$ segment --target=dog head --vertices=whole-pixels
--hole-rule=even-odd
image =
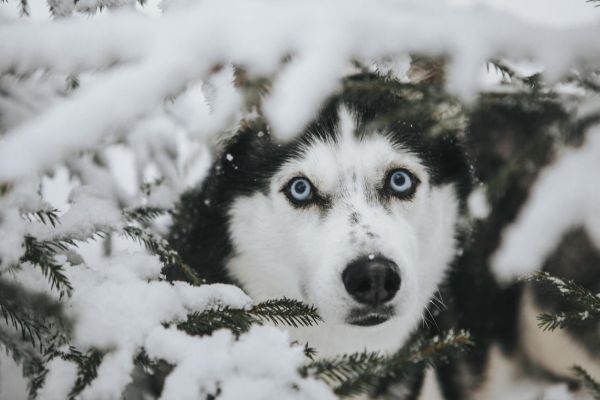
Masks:
[[[334,352],[370,349],[397,349],[418,324],[454,258],[456,229],[461,200],[469,174],[463,151],[452,134],[429,137],[408,121],[399,121],[389,116],[401,106],[388,94],[374,98],[342,95],[332,100],[301,136],[291,143],[275,143],[264,127],[241,130],[236,141],[229,146],[214,171],[212,204],[220,203],[225,214],[229,251],[223,265],[228,275],[256,300],[283,297],[296,298],[316,306],[325,322],[311,337],[311,346],[335,348]],[[323,342],[322,329],[330,329],[329,343]]]

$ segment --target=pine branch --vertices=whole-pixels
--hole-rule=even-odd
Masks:
[[[34,345],[29,341],[24,340],[20,334],[12,332],[9,332],[0,325],[0,344],[7,352],[16,363],[23,364],[32,360],[40,361],[40,357]]]
[[[593,315],[597,315],[600,314],[600,295],[592,293],[592,292],[571,280],[563,280],[553,276],[545,272],[538,272],[524,279],[530,282],[545,284],[549,285],[559,291],[561,295],[576,305]]]
[[[74,400],[97,376],[99,367],[104,357],[104,353],[97,350],[91,350],[85,353],[82,353],[71,346],[69,353],[64,354],[62,358],[68,361],[71,361],[76,363],[78,367],[77,379],[76,380],[74,386],[69,394],[69,400]]]
[[[583,287],[570,280],[563,280],[553,276],[545,272],[538,272],[524,279],[530,282],[539,283],[549,285],[560,292],[560,294],[582,310],[553,313],[543,313],[538,316],[538,326],[545,331],[553,331],[557,329],[562,329],[571,324],[576,323],[580,323],[592,319],[596,320],[600,318],[600,297]]]
[[[67,342],[67,337],[64,332],[57,331],[51,336],[47,338],[43,352],[42,351],[43,357],[40,357],[37,361],[23,367],[24,376],[29,379],[29,398],[32,399],[36,398],[38,392],[43,386],[47,375],[49,371],[46,366],[50,360],[60,353],[59,349],[65,346]]]
[[[420,340],[415,344],[406,348],[391,356],[386,357],[376,352],[367,352],[344,355],[331,359],[323,359],[312,362],[300,370],[304,376],[314,376],[325,381],[334,386],[334,393],[344,397],[360,394],[376,395],[384,393],[389,387],[415,375],[429,365],[447,361],[449,356],[472,345],[469,334],[463,331],[456,334],[451,331],[442,338],[438,336],[428,340]]]
[[[66,330],[70,329],[69,323],[63,315],[61,304],[56,302],[45,294],[31,292],[26,290],[17,284],[0,279],[0,316],[4,319],[6,323],[12,326],[20,333],[23,340],[29,342],[33,347],[37,346],[42,347],[42,337],[51,333],[54,329],[53,323],[59,325]]]
[[[241,309],[221,308],[216,308],[197,313],[193,313],[188,316],[186,321],[178,324],[177,328],[191,335],[201,336],[210,334],[214,331],[220,329],[229,329],[237,336],[249,330],[254,320],[246,311]]]
[[[544,331],[553,331],[557,329],[562,329],[569,325],[584,322],[591,319],[600,319],[600,312],[580,311],[573,311],[571,312],[560,312],[555,314],[543,313],[537,316],[538,326]]]
[[[58,213],[59,211],[55,208],[45,210],[41,210],[29,213],[24,214],[24,217],[30,222],[35,219],[40,222],[46,224],[51,224],[54,228],[59,221]]]
[[[146,231],[141,228],[134,226],[126,226],[123,230],[123,235],[143,245],[152,253],[158,256],[161,262],[166,266],[175,266],[181,269],[188,279],[195,285],[201,285],[203,282],[189,266],[185,264],[179,255],[166,240],[152,233]]]
[[[270,300],[260,303],[253,307],[249,312],[258,321],[268,321],[276,325],[283,324],[295,327],[302,326],[312,326],[317,324],[322,321],[317,311],[316,307],[307,305],[298,300],[283,298],[284,299]]]
[[[235,335],[239,335],[249,330],[252,324],[261,324],[268,322],[278,325],[282,324],[296,327],[301,326],[311,326],[316,324],[321,320],[315,307],[306,305],[298,301],[284,298],[279,300],[270,300],[260,303],[248,310],[223,307],[206,310],[202,312],[190,314],[185,322],[179,323],[177,327],[189,334],[202,336],[209,334],[218,329],[226,328],[232,331]]]
[[[58,251],[67,251],[69,245],[76,246],[75,242],[71,239],[58,239],[50,241],[40,241],[28,235],[25,239],[25,246],[26,250],[24,256],[20,259],[20,263],[29,262],[40,267],[43,274],[49,281],[52,289],[58,290],[62,298],[66,293],[69,297],[73,289],[68,279],[63,272],[63,267],[54,260],[54,258]]]
[[[35,398],[37,392],[43,386],[43,380],[38,380],[38,376],[45,376],[47,371],[44,367],[44,362],[42,357],[32,344],[23,340],[15,335],[0,328],[0,343],[15,362],[21,366],[24,377],[29,379],[28,384],[29,399]]]
[[[588,390],[595,400],[600,400],[600,383],[589,375],[588,372],[581,367],[576,365],[572,369],[573,373],[576,377],[578,379],[583,383],[584,387]]]
[[[413,347],[410,357],[410,362],[424,362],[433,367],[438,363],[442,363],[447,362],[449,358],[457,351],[463,351],[474,345],[469,332],[462,330],[456,333],[451,329],[444,337],[438,336],[428,340],[419,340]]]
[[[385,357],[377,352],[360,352],[362,353],[345,354],[334,358],[317,360],[302,368],[301,372],[303,376],[314,376],[331,384],[348,382],[352,382],[364,375],[379,368],[387,361]]]
[[[103,352],[93,349],[84,353],[71,346],[65,351],[59,350],[59,346],[55,346],[45,353],[44,359],[40,364],[38,370],[32,376],[30,383],[30,398],[35,398],[39,390],[44,384],[46,378],[49,371],[45,366],[48,362],[54,358],[59,357],[66,361],[74,362],[77,366],[77,377],[73,387],[68,396],[68,400],[73,400],[97,377],[98,369],[105,355]]]
[[[34,343],[41,341],[41,330],[43,329],[43,325],[36,320],[21,311],[17,305],[9,303],[7,304],[1,301],[5,299],[0,299],[0,316],[4,319],[6,323],[12,326],[21,333],[22,339]]]
[[[312,361],[314,361],[317,355],[317,350],[314,348],[309,346],[308,343],[305,343],[304,348],[304,355]],[[298,342],[293,342],[296,343]]]
[[[490,59],[487,64],[488,70],[490,65],[494,67],[496,71],[500,73],[504,81],[507,82],[515,81],[520,83],[526,87],[532,89],[536,89],[540,87],[542,83],[541,77],[542,78],[541,74],[537,73],[530,76],[524,77],[520,75],[514,70],[502,61],[498,59]]]
[[[167,213],[169,211],[163,208],[153,207],[138,207],[133,209],[124,211],[124,215],[127,220],[132,221],[136,221],[142,224],[148,224],[154,219]]]

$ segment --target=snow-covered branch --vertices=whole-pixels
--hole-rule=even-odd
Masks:
[[[568,150],[553,164],[544,171],[531,191],[529,199],[516,222],[505,230],[502,246],[497,252],[493,260],[495,273],[501,279],[507,281],[538,270],[549,255],[556,247],[564,234],[570,230],[581,226],[585,227],[592,240],[600,247],[600,193],[598,189],[598,171],[600,171],[600,130],[595,128],[589,132],[587,140],[581,148]]]
[[[527,24],[509,15],[485,8],[453,7],[444,4],[391,2],[293,1],[274,2],[265,0],[207,0],[189,6],[180,5],[160,18],[122,12],[92,21],[72,20],[38,23],[9,23],[0,28],[0,70],[28,71],[43,68],[65,73],[74,73],[110,69],[93,83],[52,107],[34,119],[9,131],[0,143],[0,181],[11,181],[40,172],[77,151],[91,147],[107,135],[127,128],[160,105],[165,98],[178,94],[192,82],[208,78],[217,66],[229,63],[243,66],[253,76],[270,76],[281,70],[264,109],[277,135],[287,138],[299,131],[318,108],[322,100],[336,88],[337,80],[350,59],[374,59],[413,52],[436,55],[450,55],[449,88],[469,98],[477,88],[476,72],[489,57],[505,56],[517,59],[529,58],[543,64],[549,77],[557,77],[575,62],[600,60],[600,43],[588,39],[599,36],[600,26],[561,30]],[[18,156],[26,142],[29,158]],[[294,56],[288,64],[281,63],[289,55]]]

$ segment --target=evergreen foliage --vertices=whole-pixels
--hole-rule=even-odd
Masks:
[[[600,400],[600,383],[595,379],[590,376],[582,367],[578,366],[574,366],[572,369],[575,376],[579,381],[583,383],[584,387],[588,389],[588,390],[593,396],[594,400]]]
[[[537,317],[540,329],[551,331],[564,328],[570,324],[590,320],[600,320],[600,297],[582,286],[570,280],[564,280],[553,276],[546,272],[541,272],[535,274],[528,278],[529,281],[550,286],[556,290],[574,306],[578,309],[566,312],[550,313],[543,313]]]
[[[46,366],[55,356],[77,364],[77,377],[68,399],[75,399],[97,376],[97,370],[105,355],[103,351],[92,349],[84,351],[69,345],[70,323],[64,316],[62,304],[45,294],[29,291],[17,284],[0,276],[0,314],[7,324],[19,332],[19,336],[0,326],[0,342],[14,359],[22,365],[24,373],[30,380],[30,396],[34,399],[42,387],[48,372]],[[299,372],[304,376],[313,376],[328,382],[339,396],[352,396],[358,393],[382,393],[390,386],[419,373],[425,366],[444,359],[451,351],[464,349],[469,343],[469,336],[463,332],[456,335],[451,333],[444,337],[417,341],[408,349],[389,357],[374,353],[349,354],[332,359],[315,359],[315,351],[305,344],[305,354],[310,362]],[[265,301],[246,309],[238,309],[227,307],[209,308],[203,311],[189,314],[186,321],[175,324],[178,329],[195,336],[209,335],[218,329],[228,329],[238,336],[248,331],[253,324],[271,324],[297,327],[317,325],[321,320],[315,307],[304,304],[296,300],[283,298]],[[71,296],[73,287],[64,273],[64,266],[55,260],[57,255],[76,249],[80,238],[58,237],[43,242],[28,235],[24,240],[25,251],[19,263],[29,263],[41,270],[52,290],[57,292],[60,300]],[[129,222],[116,232],[146,247],[151,253],[156,254],[167,268],[180,268],[190,274],[191,281],[197,284],[201,282],[164,239],[144,227],[166,211],[159,208],[141,207],[123,212],[124,220]],[[54,227],[61,225],[58,210],[50,209],[23,215],[29,221],[38,221]],[[148,373],[153,374],[159,365],[167,365],[164,361],[149,358],[143,350],[136,356],[136,363],[144,367]],[[99,230],[90,235],[90,239],[106,238],[110,232]],[[11,266],[14,271],[21,270],[21,264]]]
[[[107,349],[79,349],[71,346],[72,322],[65,317],[64,306],[75,290],[67,272],[72,263],[63,263],[60,256],[75,252],[80,241],[102,239],[109,243],[112,237],[118,235],[142,245],[159,259],[165,269],[178,269],[192,285],[203,285],[203,281],[160,234],[151,227],[157,217],[169,214],[169,209],[157,206],[126,206],[120,197],[118,203],[122,213],[122,225],[113,227],[99,226],[87,237],[56,235],[43,240],[28,232],[23,235],[23,252],[16,264],[8,266],[0,274],[0,345],[23,368],[24,375],[30,379],[30,396],[34,398],[44,384],[48,363],[57,357],[77,364],[77,378],[67,398],[74,399],[97,378],[99,366],[105,358]],[[358,96],[368,92],[392,91],[405,103],[401,110],[388,118],[404,123],[405,128],[431,135],[449,132],[462,134],[468,117],[474,115],[473,109],[488,111],[499,104],[507,111],[498,118],[516,119],[527,113],[538,115],[537,125],[548,128],[557,115],[567,120],[558,135],[527,136],[527,144],[516,143],[510,159],[491,164],[489,179],[485,179],[487,196],[492,206],[504,213],[506,201],[512,206],[516,191],[524,199],[538,172],[564,144],[580,144],[584,133],[589,127],[600,122],[600,113],[596,112],[583,116],[571,116],[567,110],[571,103],[555,91],[555,86],[544,81],[543,74],[522,75],[507,61],[496,58],[489,60],[488,67],[498,71],[509,91],[480,95],[468,109],[445,91],[445,58],[430,59],[413,55],[413,67],[418,65],[426,78],[412,82],[397,81],[391,71],[355,59],[354,66],[366,73],[377,72],[390,78],[366,83],[348,79],[341,84]],[[302,376],[315,377],[328,383],[339,397],[350,397],[360,394],[377,395],[384,393],[393,385],[413,379],[427,368],[446,361],[458,352],[467,351],[472,344],[469,333],[461,331],[434,337],[417,337],[398,353],[388,356],[372,352],[348,354],[333,358],[320,358],[306,343],[304,349],[308,362],[299,370]],[[220,329],[228,329],[238,338],[254,325],[271,324],[304,328],[322,322],[315,307],[285,298],[266,301],[245,309],[220,306],[189,314],[186,320],[165,321],[164,326],[171,325],[192,336],[207,336]],[[529,279],[533,282],[550,285],[571,301],[574,309],[555,314],[545,313],[539,316],[539,326],[545,330],[561,329],[580,322],[600,319],[600,297],[572,281],[559,279],[540,272]],[[239,125],[266,124],[261,103],[272,87],[272,77],[254,76],[238,65],[235,69],[235,83],[242,96],[243,118]],[[571,83],[589,93],[600,94],[600,84],[598,70],[579,67],[563,78],[563,83]],[[60,226],[60,211],[49,205],[37,210],[25,207],[19,210],[23,220],[56,228]],[[51,294],[38,292],[20,283],[12,276],[31,266],[39,271],[47,281]],[[98,149],[91,149],[95,170],[88,176],[64,159],[69,173],[76,175],[83,186],[107,170]],[[62,2],[51,0],[49,8],[54,17],[63,17],[76,11],[92,13],[115,2],[88,2],[90,9],[76,0],[68,11],[55,7]],[[572,373],[600,400],[600,384],[581,367],[575,366]],[[150,358],[142,347],[134,360],[151,374],[167,361]],[[70,92],[79,90],[79,72],[89,72],[83,67],[58,78],[65,80],[65,90],[59,95],[67,97]],[[142,185],[141,192],[147,197],[168,179],[164,175]],[[11,193],[19,182],[0,182],[0,201]],[[28,0],[17,0],[21,15],[29,15]],[[31,77],[12,70],[12,65],[4,74],[18,76],[24,83]],[[129,61],[116,58],[107,65],[98,65],[100,70]],[[3,102],[17,95],[0,87]],[[0,138],[4,138],[2,129],[6,113],[0,108]],[[499,152],[513,145],[486,145]],[[497,239],[484,238],[483,248]],[[600,5],[599,0],[586,0],[596,6]],[[224,66],[217,65],[212,73],[219,72]],[[483,151],[478,158],[490,160]],[[287,56],[282,63],[288,63],[292,56]],[[136,0],[142,6],[146,0]],[[0,228],[3,222],[0,208]]]
[[[534,274],[527,278],[528,281],[538,284],[546,285],[556,291],[570,302],[575,309],[572,311],[552,313],[543,313],[538,316],[538,324],[541,329],[545,330],[552,331],[583,322],[593,321],[600,324],[600,294],[596,294],[571,280],[566,280],[555,277],[546,272],[540,272]],[[573,374],[594,397],[594,399],[600,399],[600,383],[583,368],[580,366],[575,365],[572,369]]]
[[[258,304],[247,310],[222,307],[188,315],[186,322],[178,323],[178,328],[192,335],[203,335],[210,334],[215,330],[224,328],[231,330],[234,334],[239,335],[245,332],[254,324],[261,324],[268,322],[278,325],[286,325],[295,327],[302,326],[311,326],[319,323],[321,319],[315,307],[306,305],[296,300],[284,298],[277,300],[268,300]]]
[[[384,356],[377,352],[364,352],[344,355],[330,359],[320,359],[312,362],[302,369],[303,374],[315,376],[331,384],[334,388],[334,392],[342,397],[350,397],[360,393],[375,396],[383,394],[392,386],[413,377],[422,372],[428,366],[434,366],[438,363],[446,362],[450,356],[467,349],[472,345],[471,337],[467,332],[461,331],[457,333],[451,331],[444,335],[431,338],[417,338],[412,345],[408,345],[392,356]]]

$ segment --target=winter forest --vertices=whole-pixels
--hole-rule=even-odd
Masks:
[[[49,0],[0,0],[0,400],[39,399],[165,399],[508,399],[531,400],[600,399],[600,5],[594,0]],[[294,144],[331,99],[387,98],[397,106],[388,117],[405,127],[410,137],[449,138],[439,152],[458,146],[468,163],[468,185],[460,186],[465,201],[439,200],[446,207],[459,211],[446,240],[456,245],[425,304],[405,312],[418,316],[417,324],[400,328],[407,334],[366,334],[373,344],[337,352],[294,333],[330,327],[328,311],[305,296],[283,290],[275,298],[244,288],[249,281],[268,281],[268,267],[237,280],[219,279],[232,271],[208,272],[191,261],[190,254],[223,255],[225,270],[244,251],[238,243],[255,243],[266,260],[280,253],[277,240],[265,241],[267,224],[252,232],[252,216],[264,212],[257,205],[244,214],[240,236],[234,226],[238,208],[225,209],[222,220],[200,211],[227,207],[204,196],[186,213],[181,203],[225,170],[268,182],[280,172],[236,171],[270,159],[250,145],[239,154],[225,149],[248,132],[271,142],[273,151]],[[297,205],[312,184],[301,176],[286,186],[292,207],[280,192],[288,214],[300,217],[288,229],[307,230],[312,217]],[[345,326],[328,331],[330,343],[351,341],[355,332],[380,332],[392,321],[363,320],[365,326]],[[203,244],[227,235],[226,245],[177,245],[192,220],[205,228]],[[437,148],[419,145],[434,192]],[[328,252],[299,242],[293,247],[326,260]],[[254,198],[247,186],[233,194],[221,186],[217,195]],[[394,288],[399,297],[413,285],[408,272]],[[412,174],[392,173],[391,188],[410,182]],[[282,289],[296,272],[274,278]],[[368,163],[366,146],[354,163]],[[318,170],[329,169],[323,159],[314,158]],[[414,177],[418,191],[431,183]],[[341,289],[351,291],[345,271]],[[416,276],[433,276],[423,265]],[[322,202],[335,211],[335,197]],[[383,274],[387,291],[393,278]],[[419,218],[433,218],[426,208]],[[293,262],[295,252],[280,263]]]

